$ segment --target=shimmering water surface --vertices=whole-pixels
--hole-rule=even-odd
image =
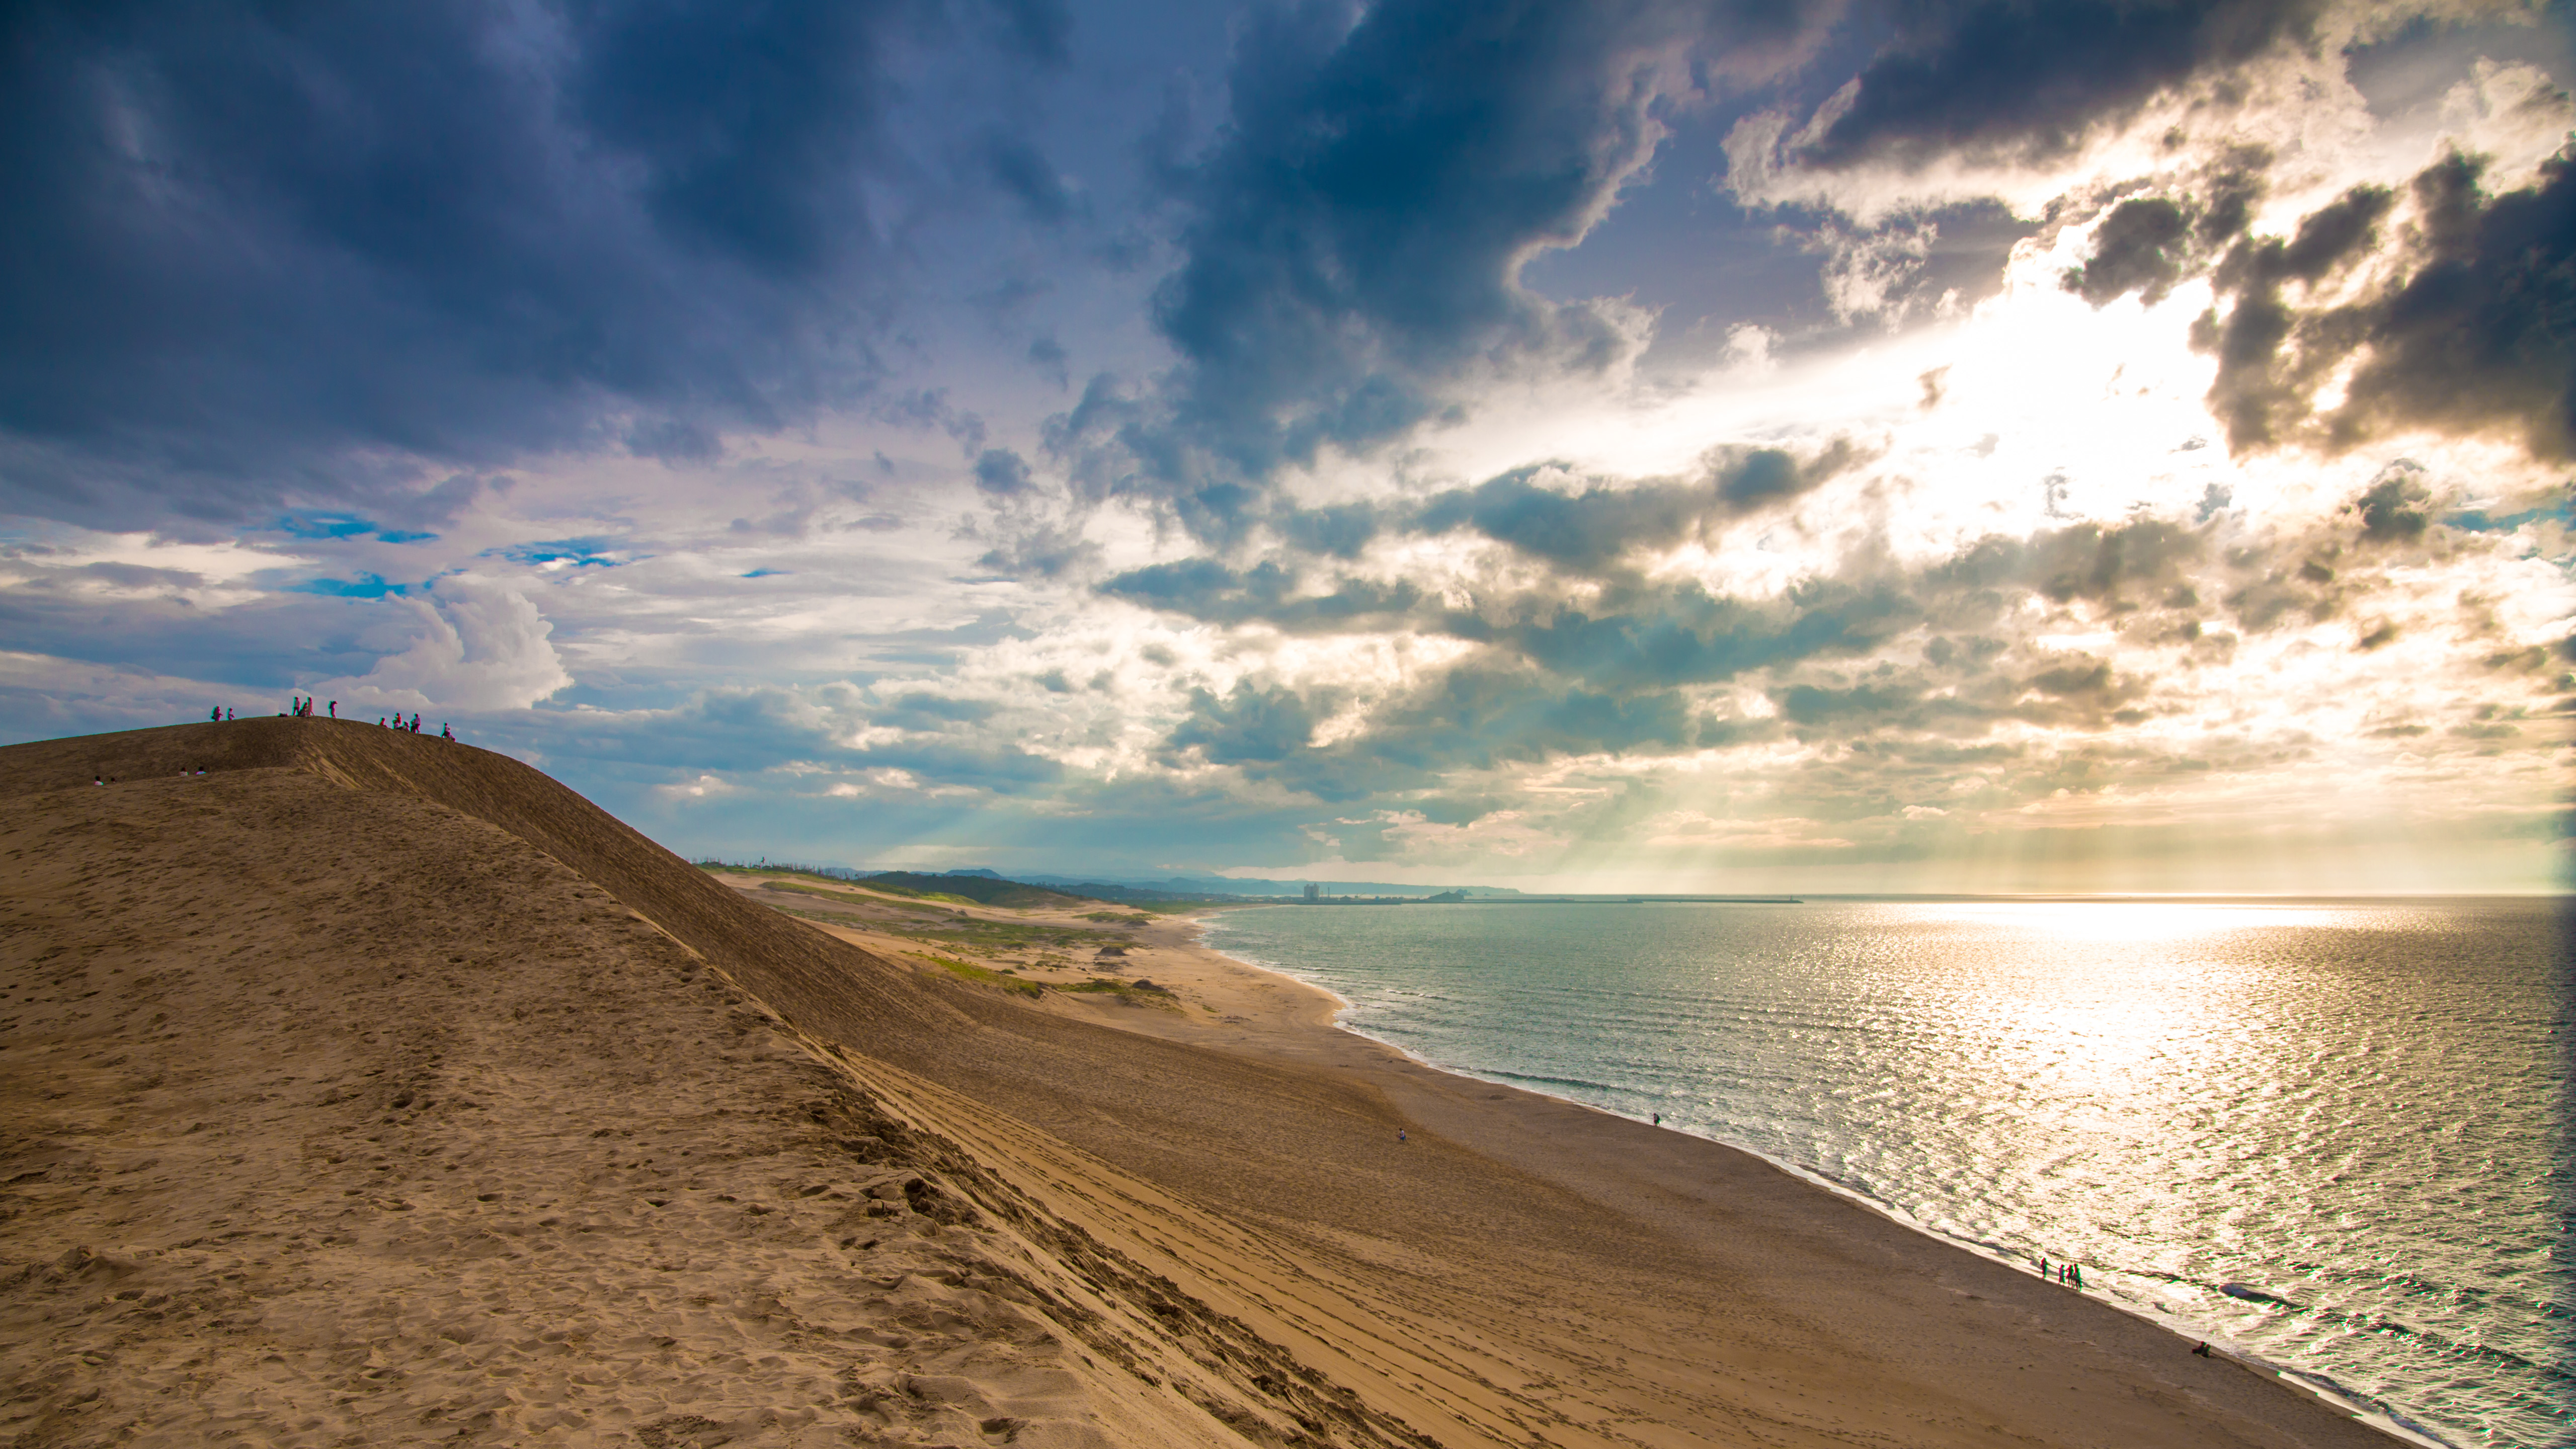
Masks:
[[[2570,1277],[2569,971],[2557,902],[2102,903],[1502,904],[1267,908],[1212,917],[1210,945],[1334,990],[1351,1004],[1344,1022],[1444,1068],[1552,1093],[1739,1145],[1820,1176],[1930,1230],[2018,1259],[2080,1260],[2091,1292],[2234,1344],[2451,1444],[2576,1445],[2576,1277]]]

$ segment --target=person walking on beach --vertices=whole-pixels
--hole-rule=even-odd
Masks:
[[[336,699],[329,702],[328,709],[330,718],[336,721]]]

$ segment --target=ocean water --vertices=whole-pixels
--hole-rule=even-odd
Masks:
[[[1927,1230],[2027,1263],[2041,1255],[2083,1263],[2088,1292],[2232,1345],[2450,1445],[2576,1446],[2576,1177],[2571,1177],[2571,971],[2560,903],[2498,900],[2427,902],[1916,902],[1503,904],[1252,908],[1210,918],[1209,945],[1339,993],[1346,1025],[1449,1070],[1546,1092],[1744,1147],[1823,1179]]]

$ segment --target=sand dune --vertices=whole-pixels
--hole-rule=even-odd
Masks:
[[[2026,1274],[1933,1244],[1724,1148],[1417,1068],[1320,1023],[1295,993],[1149,929],[1139,956],[1179,991],[1168,1011],[986,988],[784,914],[677,860],[532,769],[487,752],[356,724],[263,718],[0,749],[0,1433],[14,1443],[1105,1444],[2386,1444],[2350,1417]]]

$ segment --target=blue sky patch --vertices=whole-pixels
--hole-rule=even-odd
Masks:
[[[372,536],[382,542],[401,544],[434,541],[439,537],[436,533],[393,529],[358,515],[338,513],[311,513],[285,516],[278,521],[277,528],[295,538],[313,540],[333,540]]]
[[[388,582],[375,574],[365,573],[352,580],[324,578],[303,581],[287,587],[286,592],[311,594],[339,598],[372,599],[407,595],[410,585]]]
[[[605,551],[611,541],[605,538],[589,537],[549,541],[538,541],[509,545],[487,551],[485,556],[503,558],[529,566],[566,565],[583,568],[594,567],[611,568],[634,562],[637,558],[619,558]]]

